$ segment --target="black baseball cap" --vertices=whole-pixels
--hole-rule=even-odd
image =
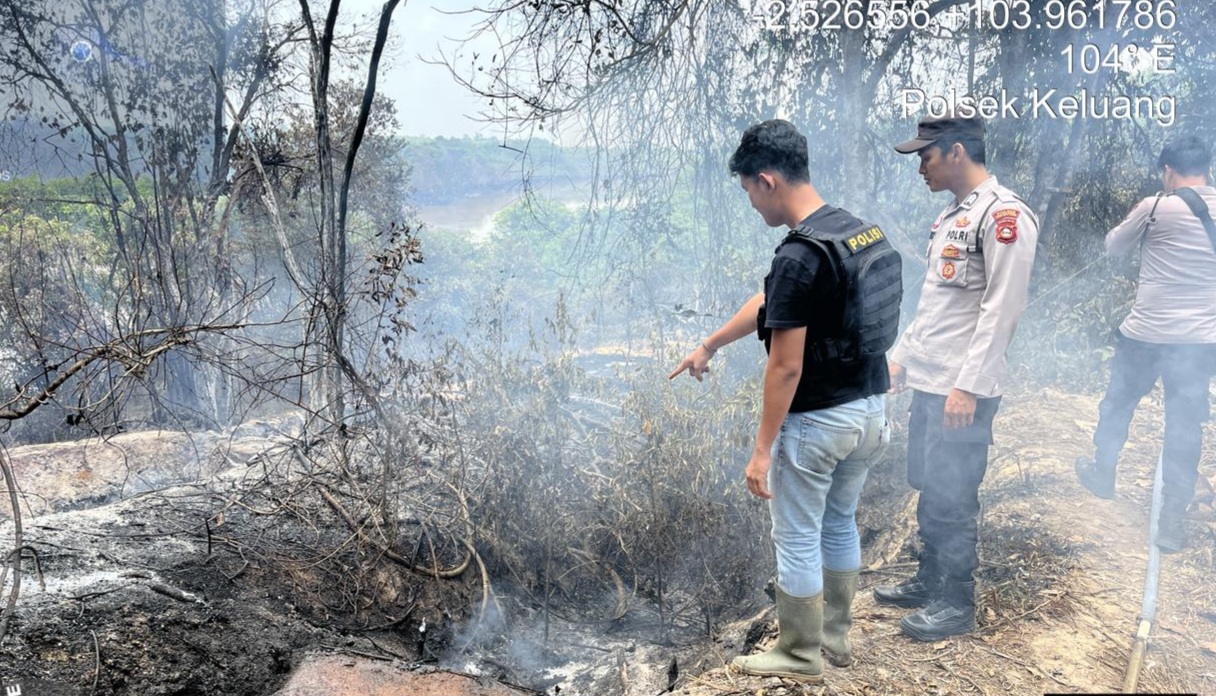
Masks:
[[[941,118],[921,120],[918,125],[918,132],[916,138],[896,146],[895,150],[902,154],[913,154],[933,144],[937,141],[949,137],[961,140],[983,140],[985,128],[983,119],[978,117],[971,118]]]

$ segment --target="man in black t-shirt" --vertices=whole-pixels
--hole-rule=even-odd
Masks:
[[[843,267],[830,257],[824,246],[800,241],[792,231],[777,249],[762,293],[755,296],[729,321],[690,353],[670,375],[670,379],[686,371],[700,381],[715,350],[759,330],[769,353],[757,444],[745,472],[748,489],[769,502],[777,560],[776,596],[780,635],[775,647],[762,654],[735,658],[734,666],[745,673],[789,678],[814,684],[822,680],[822,650],[835,665],[851,664],[851,607],[861,560],[854,512],[870,464],[882,455],[890,435],[884,412],[889,379],[884,356],[827,358],[811,347],[840,336],[848,305],[841,290]],[[857,228],[861,222],[844,210],[827,206],[810,182],[806,139],[790,123],[773,119],[748,128],[729,165],[768,226],[808,227],[828,234]]]
[[[816,338],[828,337],[842,324],[845,305],[835,264],[824,255],[822,248],[789,240],[778,246],[769,274],[765,279],[765,330],[807,328],[804,350],[804,365],[814,360],[811,350]],[[815,370],[804,370],[789,408],[789,412],[805,412],[829,408],[855,400],[861,395],[881,394],[888,391],[888,374],[885,355],[861,359],[824,361]],[[795,227],[804,226],[827,233],[857,229],[863,223],[847,211],[824,204]],[[765,339],[766,350],[771,351],[771,336]]]

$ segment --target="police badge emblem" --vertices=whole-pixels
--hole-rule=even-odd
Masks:
[[[1006,209],[997,211],[993,215],[996,226],[996,238],[998,242],[1005,244],[1013,244],[1018,238],[1018,218],[1020,215],[1020,211],[1016,209]]]

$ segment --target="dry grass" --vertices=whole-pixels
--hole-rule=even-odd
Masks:
[[[731,694],[980,694],[984,696],[1115,691],[1121,687],[1139,613],[1147,553],[1148,484],[1160,441],[1160,402],[1147,400],[1134,424],[1132,439],[1119,474],[1119,499],[1101,502],[1085,493],[1074,480],[1072,459],[1085,451],[1096,416],[1097,398],[1047,390],[1008,398],[998,419],[998,443],[982,494],[984,509],[978,633],[934,644],[918,644],[898,634],[900,610],[875,605],[867,588],[912,572],[908,531],[914,524],[910,506],[890,503],[897,486],[888,481],[867,493],[866,504],[900,512],[885,518],[872,509],[862,519],[886,521],[886,531],[875,535],[866,552],[879,566],[866,573],[855,606],[857,663],[846,671],[829,667],[825,686],[810,687],[729,674],[725,668],[714,669],[687,683],[684,693],[699,696]],[[1214,693],[1216,683],[1216,590],[1211,507],[1202,505],[1191,514],[1192,549],[1163,559],[1161,602],[1148,659],[1140,684],[1141,693]],[[889,537],[897,540],[905,553],[890,563],[877,558]],[[1209,435],[1203,470],[1212,475],[1216,441]],[[775,628],[762,621],[765,647]]]

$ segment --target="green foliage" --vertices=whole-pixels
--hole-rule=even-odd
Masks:
[[[96,177],[87,177],[40,180],[35,177],[25,177],[0,184],[0,211],[20,211],[26,215],[67,225],[79,236],[87,236],[96,246],[96,257],[90,258],[92,262],[107,263],[113,251],[112,223],[107,214],[107,209],[99,200],[99,182]],[[150,189],[152,184],[145,178],[140,182]]]
[[[57,252],[62,253],[66,259],[95,265],[106,261],[104,254],[106,247],[97,230],[79,226],[74,219],[53,216],[43,217],[33,211],[0,213],[0,240],[12,248],[23,248],[27,246],[46,254]],[[10,265],[15,261],[11,255],[5,262]]]
[[[432,138],[408,137],[404,140],[403,158],[413,170],[413,202],[420,206],[441,205],[488,193],[512,191],[519,188],[520,182],[533,167],[546,173],[545,178],[583,180],[590,176],[585,155],[578,150],[563,149],[543,140],[505,142],[481,138]]]

